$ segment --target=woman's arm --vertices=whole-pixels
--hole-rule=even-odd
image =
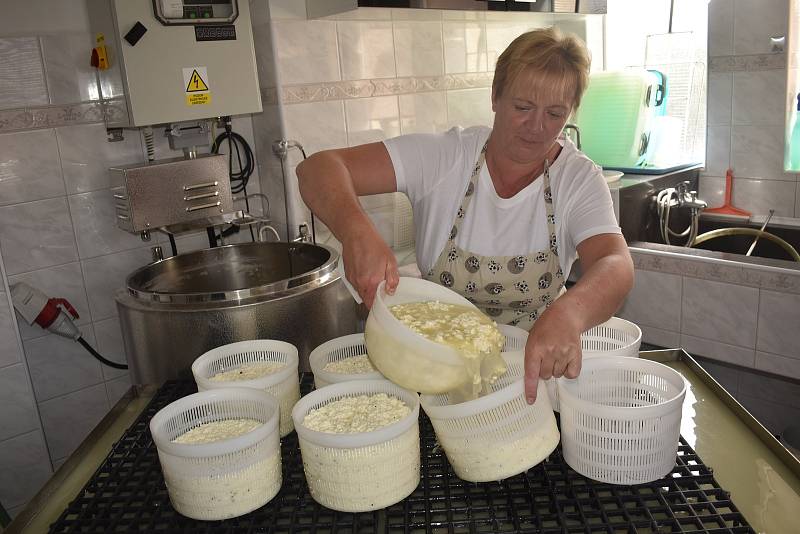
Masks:
[[[385,279],[387,291],[392,294],[399,280],[396,261],[390,248],[382,239],[358,200],[358,196],[393,192],[397,190],[395,174],[391,160],[383,143],[378,142],[349,148],[317,152],[297,166],[297,173],[301,196],[313,213],[321,219],[342,244],[347,278],[362,298],[367,306],[371,307],[378,283]]]
[[[533,402],[536,397],[538,379],[563,376],[574,378],[578,376],[581,366],[581,349],[580,334],[611,317],[619,308],[633,285],[633,263],[624,237],[618,234],[599,234],[584,240],[577,247],[583,273],[578,282],[548,308],[536,322],[526,345],[525,376],[525,390],[529,402]]]

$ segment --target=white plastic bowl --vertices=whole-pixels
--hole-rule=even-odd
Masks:
[[[432,422],[437,438],[456,474],[464,480],[475,482],[500,480],[523,472],[539,463],[552,453],[559,441],[559,434],[553,412],[543,384],[539,383],[537,401],[532,405],[527,404],[524,389],[524,356],[506,353],[504,357],[509,369],[492,387],[492,393],[477,399],[457,404],[449,404],[448,394],[420,396],[422,407]]]
[[[681,411],[686,392],[686,381],[677,371],[657,362],[636,358],[601,356],[584,360],[580,376],[575,379],[559,379],[558,384],[561,407],[562,448],[565,461],[578,473],[598,481],[626,485],[651,482],[665,476],[673,469],[679,444]]]
[[[309,355],[309,362],[314,378],[316,389],[332,384],[354,380],[376,380],[385,378],[377,371],[362,373],[339,373],[327,371],[323,368],[329,363],[341,361],[347,358],[368,354],[363,334],[359,333],[335,338],[316,347]]]
[[[294,407],[292,415],[298,435],[305,474],[312,497],[319,503],[331,509],[347,512],[361,512],[379,509],[395,504],[413,492],[420,482],[419,400],[417,393],[406,390],[386,380],[358,380],[329,385],[304,396]],[[410,407],[410,413],[398,422],[370,432],[342,434],[315,431],[303,426],[304,417],[311,411],[341,398],[384,393],[404,401]]]
[[[204,520],[219,520],[239,516],[263,506],[276,495],[282,484],[280,445],[278,429],[279,407],[277,400],[267,392],[244,388],[227,388],[197,393],[182,398],[161,409],[151,420],[149,427],[156,446],[170,500],[176,511],[190,518]],[[174,439],[202,424],[227,419],[253,419],[263,422],[261,426],[243,435],[210,443],[196,444],[173,443]]]
[[[300,396],[298,366],[299,361],[297,348],[293,345],[282,341],[272,340],[248,340],[224,345],[211,350],[198,357],[192,364],[191,369],[199,391],[233,387],[244,387],[264,390],[277,398],[280,404],[280,436],[284,437],[294,429],[290,412]],[[249,380],[213,381],[209,379],[219,373],[234,369],[248,363],[256,362],[279,362],[285,364],[283,368],[273,373]]]
[[[437,300],[444,303],[459,305],[477,309],[473,304],[453,291],[435,283],[426,280],[406,277],[401,277],[394,295],[387,295],[383,281],[378,286],[375,299],[366,322],[365,339],[370,358],[376,368],[388,379],[407,389],[428,394],[436,394],[454,390],[467,383],[470,379],[461,355],[451,347],[431,341],[410,329],[393,315],[389,307],[399,304]]]
[[[599,356],[638,357],[642,338],[642,331],[635,323],[616,317],[612,317],[608,320],[588,330],[581,335],[581,346],[583,359]],[[558,394],[557,379],[552,378],[546,381],[547,390],[553,410],[557,412],[561,409]]]

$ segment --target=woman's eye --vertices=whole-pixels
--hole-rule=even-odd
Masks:
[[[519,112],[520,111],[526,112],[531,110],[531,108],[530,107],[520,106],[516,106],[516,108]]]
[[[549,115],[553,118],[560,119],[564,117],[564,114],[557,112],[549,112]]]

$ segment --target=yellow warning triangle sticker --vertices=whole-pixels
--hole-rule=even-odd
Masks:
[[[191,92],[195,92],[210,91],[206,83],[205,83],[196,69],[194,69],[191,76],[185,92],[189,93]]]

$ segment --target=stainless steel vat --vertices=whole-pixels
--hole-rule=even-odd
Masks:
[[[299,349],[301,369],[308,370],[308,354],[318,345],[332,338],[356,332],[359,326],[355,304],[337,273],[338,253],[329,247],[309,244],[268,242],[233,245],[182,254],[151,264],[135,271],[127,277],[126,288],[117,293],[116,298],[132,381],[135,385],[158,384],[169,379],[190,376],[191,362],[207,350],[231,342],[253,339],[280,339],[294,344]]]

